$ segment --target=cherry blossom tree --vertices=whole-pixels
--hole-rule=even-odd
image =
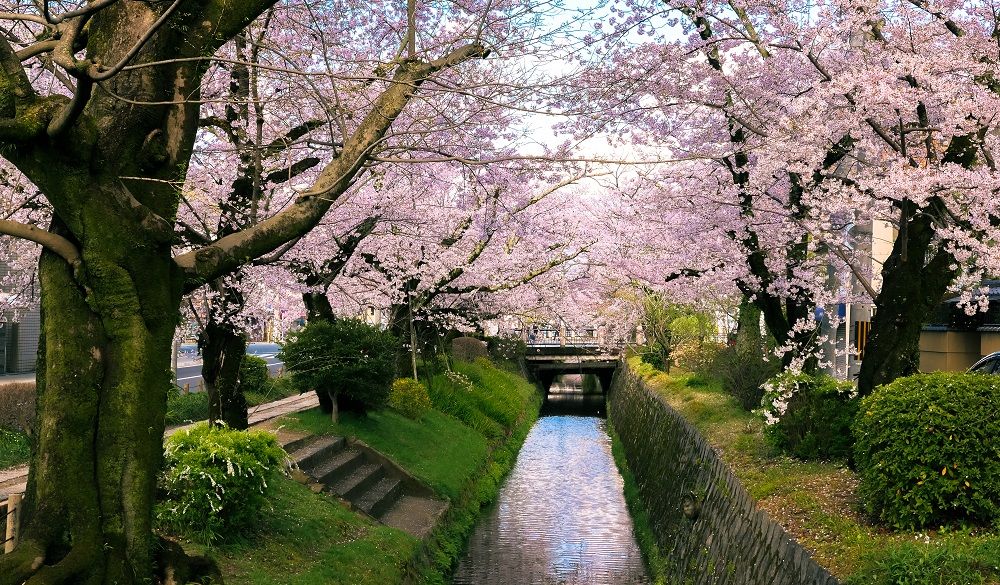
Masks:
[[[652,186],[646,204],[674,231],[694,224],[705,236],[686,250],[673,247],[668,237],[662,249],[676,268],[649,275],[649,280],[686,280],[728,272],[742,293],[758,306],[788,365],[808,368],[822,341],[814,308],[855,299],[853,279],[876,309],[859,383],[861,392],[914,370],[919,325],[952,285],[965,286],[983,272],[996,274],[997,175],[994,162],[996,109],[997,17],[993,7],[969,3],[880,2],[875,5],[838,1],[809,5],[754,5],[735,2],[633,2],[616,14],[594,50],[608,66],[597,66],[580,91],[602,98],[600,116],[589,116],[576,132],[613,131],[639,151],[674,161],[644,175]],[[890,222],[899,232],[891,253],[880,266],[849,228],[874,221]]]
[[[175,254],[175,223],[201,122],[202,92],[211,59],[275,3],[214,0],[152,4],[128,0],[101,0],[83,5],[8,2],[1,16],[6,31],[0,40],[0,131],[4,156],[36,186],[53,212],[48,231],[7,219],[0,227],[5,234],[30,240],[44,247],[40,263],[44,350],[39,362],[39,428],[23,516],[23,538],[14,553],[0,557],[0,583],[137,582],[149,580],[153,568],[151,514],[162,437],[170,348],[182,295],[218,279],[306,234],[357,178],[395,120],[432,77],[489,52],[482,43],[500,41],[511,14],[501,2],[482,14],[451,5],[441,9],[454,34],[388,59],[382,51],[367,52],[368,63],[379,67],[347,69],[346,76],[368,86],[364,106],[344,113],[336,147],[327,151],[312,181],[266,218]],[[357,32],[338,47],[345,56],[365,47],[404,46],[405,24],[384,28],[365,20],[384,18],[370,6],[303,6],[326,22],[369,22],[368,26],[340,26]],[[449,90],[463,87],[460,76],[450,76]],[[381,30],[381,44],[363,36]]]

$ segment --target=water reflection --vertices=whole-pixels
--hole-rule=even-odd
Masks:
[[[496,505],[482,519],[471,537],[466,555],[459,564],[454,580],[456,584],[490,585],[495,584],[578,584],[599,585],[648,583],[622,493],[622,481],[611,456],[610,439],[605,430],[605,421],[597,417],[548,416],[540,419],[527,437],[514,468],[501,489]]]

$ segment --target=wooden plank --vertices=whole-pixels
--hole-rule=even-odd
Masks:
[[[7,554],[11,553],[18,543],[21,494],[11,494],[7,501],[6,525],[4,547],[4,553]]]

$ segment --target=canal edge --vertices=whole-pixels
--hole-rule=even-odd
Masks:
[[[620,442],[626,465],[635,480],[637,505],[643,508],[659,552],[660,567],[647,566],[653,579],[661,578],[652,571],[660,569],[664,583],[755,585],[839,585],[838,580],[812,559],[809,553],[762,510],[700,432],[656,393],[622,360],[608,397],[608,422],[615,432],[613,439]],[[640,539],[640,547],[646,556],[645,544]]]
[[[518,420],[501,442],[492,448],[478,473],[471,477],[462,490],[458,499],[449,503],[448,507],[428,536],[422,540],[418,549],[407,566],[403,583],[407,585],[435,584],[448,582],[484,509],[495,501],[503,481],[512,469],[526,437],[539,417],[543,398],[537,388],[527,403]]]

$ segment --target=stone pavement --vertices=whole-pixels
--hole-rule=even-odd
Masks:
[[[309,392],[249,408],[248,415],[250,426],[262,426],[266,422],[289,413],[305,410],[318,406],[318,400],[314,392]],[[29,466],[25,465],[0,471],[0,508],[10,494],[23,493],[26,487]],[[164,436],[169,436],[176,432],[193,425],[185,425],[167,429]]]

